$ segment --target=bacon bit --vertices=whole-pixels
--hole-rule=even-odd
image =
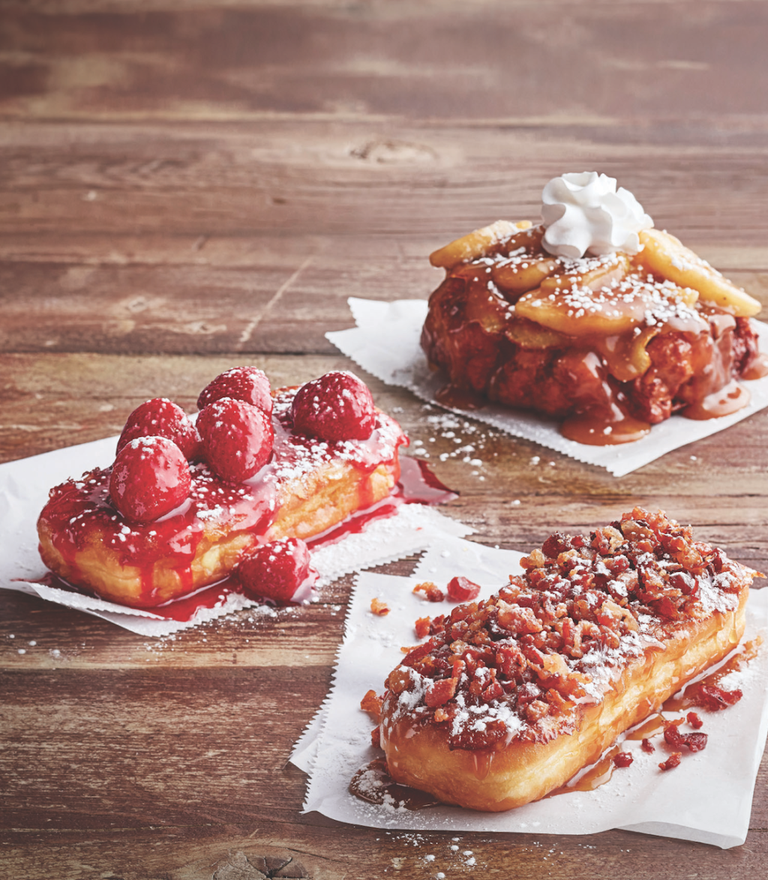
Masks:
[[[377,726],[371,730],[371,745],[375,748],[381,748],[380,735],[380,728],[381,727]]]
[[[643,738],[641,744],[641,749],[647,753],[653,753],[655,750],[655,748],[648,738]]]
[[[413,589],[413,593],[416,594],[423,593],[426,600],[432,602],[437,602],[444,601],[445,595],[443,591],[432,582],[423,582],[416,585]]]
[[[505,677],[514,679],[517,674],[526,667],[527,663],[526,659],[519,648],[510,646],[503,646],[498,651],[496,655],[496,661],[499,669]]]
[[[498,624],[513,633],[518,634],[529,634],[540,632],[544,629],[544,624],[538,620],[534,612],[531,608],[513,605],[500,598],[497,603],[498,611]]]
[[[504,690],[502,686],[499,682],[495,680],[482,691],[482,697],[485,702],[489,702],[494,699],[497,699],[504,694]]]
[[[401,666],[397,666],[388,676],[385,683],[387,688],[392,694],[396,696],[408,689],[411,682],[411,675],[407,668]]]
[[[703,722],[696,712],[691,711],[687,714],[686,719],[690,725],[692,727],[696,730],[698,730],[703,726]]]
[[[548,703],[542,700],[535,699],[524,708],[524,713],[527,719],[531,724],[548,715],[550,707]]]
[[[430,708],[435,708],[443,705],[455,696],[458,679],[456,678],[442,679],[428,683],[425,695],[425,703]]]
[[[429,627],[429,634],[434,635],[445,631],[445,615],[438,615],[433,618]]]
[[[379,616],[385,616],[390,613],[390,608],[385,602],[377,598],[373,598],[370,605],[370,609],[373,614]]]
[[[739,688],[732,691],[727,691],[715,685],[711,685],[701,684],[696,690],[697,701],[702,707],[711,711],[719,711],[733,705],[741,699],[743,694]]]
[[[431,621],[430,617],[426,616],[416,620],[415,625],[415,631],[418,638],[423,638],[430,633],[430,627]]]
[[[624,768],[630,766],[633,762],[633,757],[631,753],[627,752],[619,752],[614,756],[613,761],[614,765],[618,768]]]
[[[674,752],[666,761],[659,764],[659,768],[663,771],[671,770],[679,766],[681,760],[682,754],[679,752]]]
[[[408,652],[401,663],[404,666],[411,666],[420,659],[424,657],[434,650],[438,646],[434,643],[434,639],[431,639],[411,649],[402,649],[408,651]]]
[[[546,692],[546,697],[547,701],[552,707],[555,712],[560,714],[564,714],[570,710],[573,705],[569,700],[565,699],[559,691],[555,688],[549,688]]]
[[[479,596],[481,587],[467,578],[462,576],[456,576],[449,581],[447,585],[447,591],[449,599],[456,602],[467,602],[475,599]]]
[[[701,733],[697,733],[681,734],[676,724],[673,723],[666,726],[664,732],[665,741],[671,746],[675,748],[685,747],[694,753],[702,750],[706,747],[708,738],[707,734]]]
[[[381,712],[383,703],[383,699],[373,689],[369,689],[361,701],[360,706],[361,710],[365,712],[377,723],[381,721]]]

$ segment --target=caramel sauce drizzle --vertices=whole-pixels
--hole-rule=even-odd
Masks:
[[[548,798],[577,791],[586,792],[595,790],[609,781],[615,769],[614,757],[622,751],[621,745],[614,745],[594,764],[585,772],[581,776],[550,792],[544,798]]]
[[[463,319],[490,334],[503,333],[525,348],[567,348],[589,368],[590,358],[599,363],[603,391],[600,400],[562,421],[559,429],[565,437],[585,445],[606,446],[635,442],[650,433],[651,423],[630,414],[626,399],[615,383],[630,382],[644,374],[652,363],[645,347],[657,334],[680,332],[692,343],[694,374],[685,389],[687,404],[678,414],[693,420],[709,420],[734,413],[750,404],[750,392],[733,379],[732,337],[736,323],[732,315],[700,301],[698,317],[693,313],[696,291],[653,280],[653,273],[641,264],[617,257],[614,262],[594,260],[595,266],[574,270],[541,250],[541,227],[534,227],[486,250],[485,256],[453,265],[448,274],[471,285]],[[446,406],[469,410],[481,409],[487,402],[482,394],[464,389],[459,378],[457,384],[450,383],[437,393],[437,401]],[[758,353],[743,370],[741,379],[752,380],[768,375],[768,355]],[[654,294],[660,300],[669,296],[669,308],[653,315],[652,326],[644,326],[646,304]],[[689,308],[678,313],[673,302]],[[704,328],[708,321],[713,328],[711,337]],[[589,290],[594,291],[595,303],[590,303]],[[549,345],[541,343],[549,335]]]
[[[741,376],[747,380],[754,380],[765,377],[768,373],[768,354],[763,353],[759,353],[748,365]]]

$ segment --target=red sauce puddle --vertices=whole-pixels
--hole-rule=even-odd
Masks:
[[[447,488],[434,475],[424,461],[407,456],[400,456],[400,478],[390,496],[369,507],[356,512],[337,525],[307,540],[307,544],[312,548],[338,543],[349,535],[362,533],[370,523],[395,515],[402,504],[414,503],[425,504],[441,504],[458,497],[458,493]],[[230,594],[243,592],[237,579],[230,577],[207,586],[185,596],[167,603],[147,609],[151,614],[166,619],[181,622],[189,622],[200,609],[211,609],[222,606]],[[96,595],[85,590],[81,590],[50,572],[36,582],[51,587],[88,596]],[[317,576],[313,573],[294,595],[291,604],[300,604],[312,597],[313,585]],[[135,609],[126,606],[129,613]]]

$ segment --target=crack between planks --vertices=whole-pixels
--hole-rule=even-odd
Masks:
[[[312,254],[305,258],[305,259],[300,265],[278,289],[265,306],[259,315],[247,324],[241,334],[238,343],[237,350],[240,351],[247,342],[249,342],[254,332],[258,327],[266,315],[270,312],[272,308],[280,299],[285,292],[298,278],[310,264],[316,255]]]

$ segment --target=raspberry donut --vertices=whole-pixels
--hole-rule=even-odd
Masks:
[[[243,556],[258,546],[288,538],[304,540],[317,535],[388,496],[399,478],[399,447],[408,442],[398,423],[374,406],[367,387],[359,407],[350,407],[350,380],[343,379],[344,397],[338,400],[338,373],[314,381],[312,395],[322,413],[315,421],[320,426],[339,413],[332,441],[303,423],[300,431],[294,423],[293,405],[300,388],[273,390],[266,405],[263,398],[263,374],[253,368],[227,372],[210,384],[200,398],[201,411],[196,423],[160,397],[128,420],[130,438],[122,437],[116,465],[91,471],[52,489],[38,522],[40,554],[48,569],[71,584],[127,606],[152,608],[229,576]],[[357,414],[365,427],[346,431],[351,412]]]

